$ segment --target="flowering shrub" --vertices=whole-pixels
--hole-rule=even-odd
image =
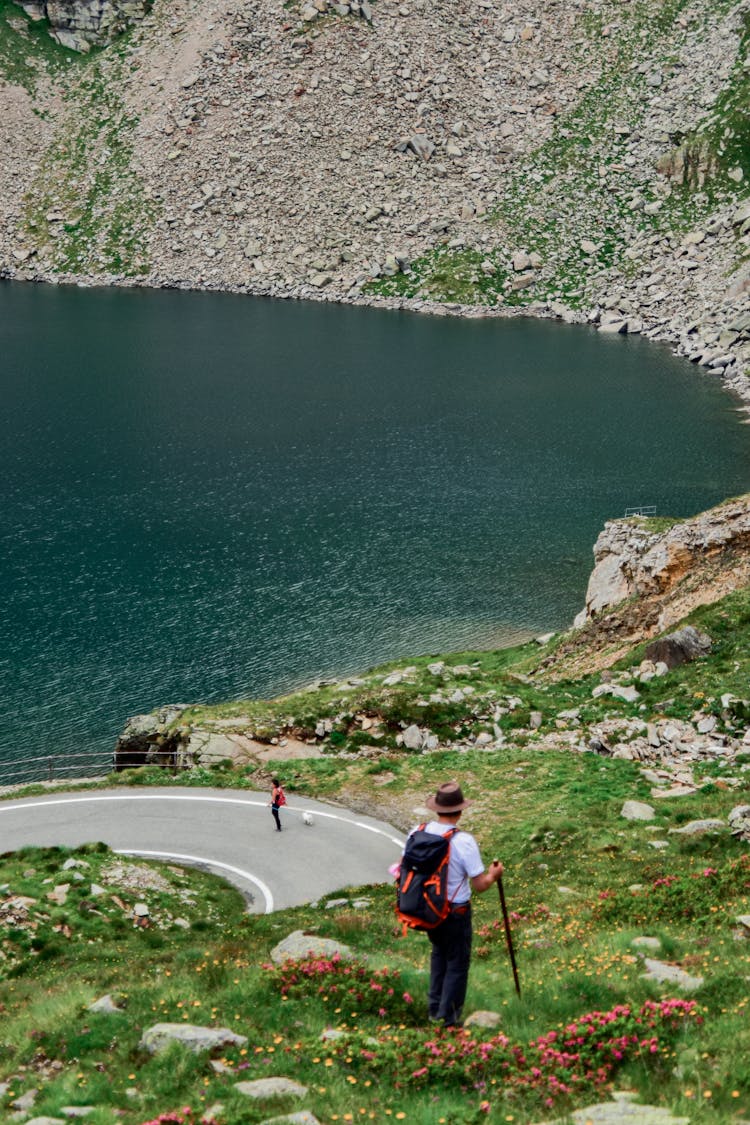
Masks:
[[[642,924],[650,922],[687,921],[706,924],[725,924],[726,912],[737,913],[744,909],[750,889],[750,856],[744,854],[725,863],[722,868],[708,867],[691,873],[666,875],[658,878],[634,895],[630,890],[622,889],[600,894],[594,908],[595,917],[605,920],[623,919],[632,924]]]
[[[400,972],[388,969],[372,970],[355,960],[343,960],[337,953],[330,958],[314,957],[296,961],[286,960],[279,966],[264,963],[263,968],[271,974],[282,997],[304,995],[313,992],[324,1000],[333,999],[339,1002],[344,999],[356,1005],[357,1012],[376,1014],[382,1017],[399,1018],[413,1003],[413,998],[400,987]]]
[[[688,1020],[699,1020],[695,1002],[671,998],[657,1002],[647,1001],[638,1011],[624,1004],[605,1012],[593,1011],[561,1029],[552,1030],[524,1046],[512,1043],[502,1032],[484,1040],[474,1038],[469,1031],[429,1034],[408,1028],[381,1034],[376,1043],[370,1038],[350,1036],[330,1048],[333,1056],[367,1069],[389,1071],[397,1077],[395,1084],[425,1086],[440,1082],[473,1087],[482,1094],[491,1083],[501,1083],[504,1090],[526,1091],[536,1095],[547,1108],[570,1096],[595,1092],[609,1083],[617,1067],[634,1059],[651,1060],[673,1042]]]
[[[195,1118],[191,1107],[184,1107],[179,1110],[161,1114],[157,1117],[142,1123],[142,1125],[199,1125],[215,1125],[215,1121],[213,1117],[205,1116]]]

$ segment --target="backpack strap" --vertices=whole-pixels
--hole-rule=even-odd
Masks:
[[[455,835],[460,831],[457,825],[454,826],[445,833],[444,834],[444,838],[449,838],[449,850],[450,848],[450,843]],[[453,903],[453,899],[449,899],[449,904],[451,907]]]

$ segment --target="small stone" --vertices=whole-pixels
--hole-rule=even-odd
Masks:
[[[502,1017],[500,1013],[489,1010],[479,1010],[470,1014],[464,1022],[464,1027],[475,1027],[485,1029],[493,1029],[499,1027],[502,1021]]]
[[[414,750],[420,750],[423,744],[423,735],[421,730],[415,723],[405,729],[402,735],[403,744],[407,749]]]
[[[654,819],[656,816],[656,810],[650,805],[645,803],[632,800],[624,801],[620,815],[627,820],[638,820],[645,821]]]
[[[677,966],[648,958],[644,958],[644,963],[646,970],[643,977],[657,982],[675,986],[685,991],[694,991],[703,986],[704,981],[702,977],[693,977]]]
[[[271,1118],[265,1118],[262,1125],[321,1125],[318,1119],[308,1110],[302,1110],[279,1116],[275,1116]]]
[[[11,1102],[11,1106],[15,1109],[26,1111],[32,1108],[39,1092],[37,1088],[32,1088]]]
[[[661,948],[661,943],[658,938],[646,936],[640,936],[633,939],[631,943],[632,946],[639,949],[647,949],[653,952],[658,952]]]
[[[709,819],[694,820],[679,828],[669,829],[669,833],[690,836],[703,834],[707,832],[715,832],[725,829],[726,825],[724,821],[717,819],[707,818]]]
[[[237,1092],[256,1100],[286,1096],[303,1097],[307,1096],[308,1088],[286,1077],[269,1077],[250,1081],[235,1083],[234,1088]]]
[[[168,1023],[158,1023],[144,1031],[138,1046],[152,1055],[158,1053],[174,1042],[181,1043],[189,1050],[195,1053],[219,1047],[232,1045],[243,1046],[247,1044],[247,1037],[236,1033],[226,1028],[204,1027],[186,1024]]]
[[[106,994],[88,1006],[88,1010],[92,1012],[107,1013],[122,1013],[123,1009],[117,1006],[110,994]]]
[[[309,957],[330,957],[336,954],[343,959],[352,959],[354,954],[351,948],[334,940],[307,933],[298,929],[290,934],[273,948],[270,953],[271,959],[275,964],[280,964],[286,960],[302,960]]]

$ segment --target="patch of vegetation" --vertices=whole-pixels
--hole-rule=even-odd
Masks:
[[[35,245],[41,263],[55,272],[85,274],[113,273],[124,276],[140,276],[148,271],[146,232],[156,213],[156,204],[146,196],[141,180],[132,168],[133,136],[138,119],[126,112],[118,92],[111,59],[106,74],[98,57],[87,61],[82,75],[68,89],[66,96],[67,112],[52,144],[47,150],[25,201],[25,227],[30,242]]]
[[[81,57],[75,53],[63,47],[50,37],[47,21],[32,21],[19,5],[10,0],[0,0],[0,80],[23,87],[30,94],[34,93],[42,76],[59,76],[69,67],[74,67]]]

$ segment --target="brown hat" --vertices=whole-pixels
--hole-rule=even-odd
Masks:
[[[434,797],[428,797],[425,802],[427,808],[440,814],[449,815],[461,811],[471,805],[472,801],[464,799],[462,791],[457,781],[450,781],[440,785]]]

